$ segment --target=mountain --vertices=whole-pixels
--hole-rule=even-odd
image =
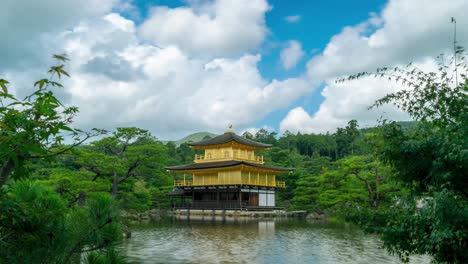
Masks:
[[[181,145],[183,143],[195,142],[210,138],[217,136],[217,135],[212,133],[206,132],[196,132],[198,133],[191,134],[181,139],[174,141],[173,141],[176,145],[177,146]],[[170,142],[168,141],[162,141],[165,143]]]

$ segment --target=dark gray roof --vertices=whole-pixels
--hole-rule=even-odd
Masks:
[[[232,141],[234,141],[240,144],[245,145],[251,146],[257,148],[269,148],[273,145],[258,142],[244,138],[232,132],[228,132],[216,137],[202,141],[189,143],[188,145],[196,147],[201,146],[206,146],[222,144]]]
[[[252,163],[244,161],[232,160],[228,160],[230,161],[213,162],[209,162],[197,163],[182,165],[166,167],[167,170],[179,171],[205,169],[216,168],[231,167],[241,165],[265,169],[268,169],[280,171],[291,171],[295,169],[291,168],[287,168],[271,166],[268,166],[260,164]]]

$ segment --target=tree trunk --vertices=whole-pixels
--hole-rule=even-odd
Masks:
[[[2,187],[7,181],[14,168],[14,163],[12,158],[8,158],[7,162],[2,166],[0,173],[0,187]]]
[[[116,196],[118,193],[118,189],[119,179],[116,171],[114,171],[113,174],[112,188],[111,191],[112,196]]]
[[[372,187],[368,180],[366,179],[365,181],[367,189],[368,189],[369,199],[369,200],[371,207],[375,207],[374,193],[373,192]]]
[[[372,187],[368,179],[364,178],[360,176],[359,175],[359,171],[357,170],[352,173],[360,180],[363,181],[366,185],[366,187],[368,191],[369,202],[372,208],[373,207],[377,207],[375,206],[374,193]]]
[[[375,188],[376,195],[375,202],[375,206],[373,207],[378,207],[379,204],[381,199],[380,188],[380,184],[381,180],[378,173],[378,165],[377,161],[375,161],[375,165],[374,169],[375,173],[375,179],[376,183],[374,184],[376,185]]]

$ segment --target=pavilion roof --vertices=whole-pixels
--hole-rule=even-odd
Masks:
[[[252,140],[247,139],[238,135],[233,132],[227,132],[223,134],[210,139],[205,140],[197,142],[193,142],[188,144],[190,146],[197,147],[201,147],[217,145],[224,144],[229,142],[234,141],[242,145],[246,145],[252,147],[262,149],[270,148],[273,145],[254,141]]]
[[[263,165],[263,164],[252,163],[244,161],[236,160],[228,160],[230,161],[210,162],[197,163],[182,165],[166,167],[167,170],[176,171],[200,170],[206,169],[223,168],[239,166],[243,165],[244,166],[262,169],[268,170],[279,171],[293,171],[293,168],[288,168],[272,166]]]

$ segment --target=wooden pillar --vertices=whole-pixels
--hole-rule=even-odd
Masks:
[[[195,202],[194,203],[195,199],[194,198],[195,194],[195,190],[196,189],[192,188],[192,208],[194,206]]]
[[[239,205],[241,207],[239,207],[241,210],[242,201],[241,192],[242,194],[242,189],[240,186],[239,191],[239,197],[238,195]]]

